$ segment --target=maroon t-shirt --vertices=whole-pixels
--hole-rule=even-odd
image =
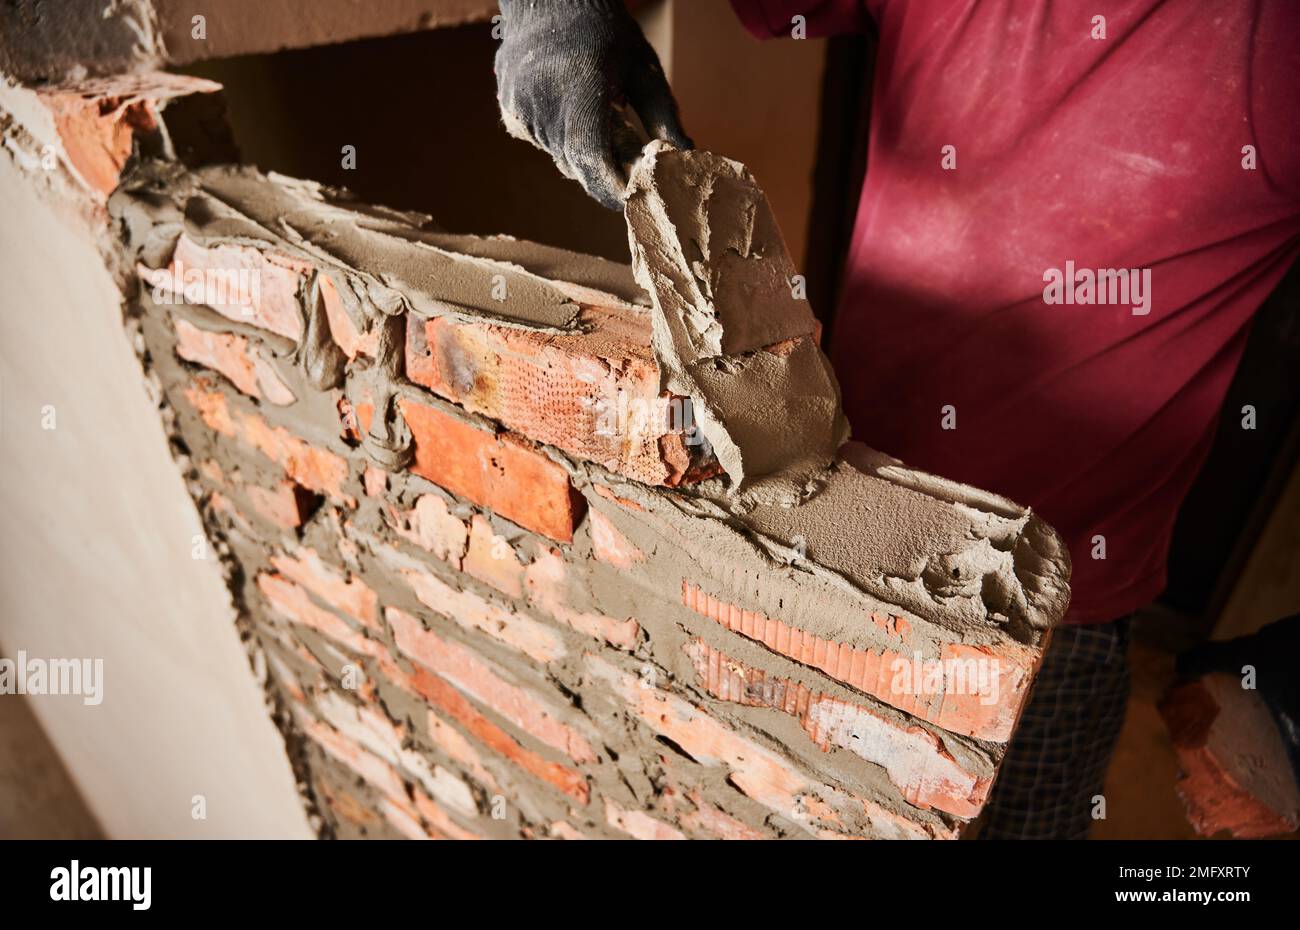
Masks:
[[[857,29],[874,20],[880,32],[867,167],[831,351],[855,437],[926,470],[1002,493],[1042,514],[1066,540],[1074,562],[1070,623],[1111,621],[1147,603],[1164,588],[1167,550],[1175,516],[1207,452],[1254,313],[1300,251],[1300,2],[1286,0],[1101,0],[1087,3],[1023,0],[731,0],[746,27],[758,36],[789,36],[802,24],[810,37]],[[1258,399],[1257,416],[1267,415],[1267,398]]]

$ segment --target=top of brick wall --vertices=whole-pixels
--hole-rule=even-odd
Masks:
[[[0,72],[24,82],[79,80],[88,75],[106,75],[204,60],[314,46],[486,20],[496,12],[496,0],[391,0],[360,4],[352,0],[313,0],[309,4],[267,3],[262,0],[206,0],[201,6],[180,0],[61,0],[57,3],[17,0],[0,5]]]
[[[188,275],[214,270],[243,270],[257,275],[261,289],[250,306],[207,301],[215,313],[293,345],[322,388],[336,388],[359,419],[355,432],[382,467],[405,467],[384,457],[414,450],[414,471],[462,494],[467,487],[432,450],[454,424],[437,417],[437,436],[419,434],[435,422],[425,410],[449,410],[470,425],[543,445],[552,459],[567,470],[596,468],[604,483],[633,482],[620,495],[690,525],[679,533],[702,540],[726,528],[710,545],[757,548],[774,577],[793,572],[825,595],[783,610],[805,617],[808,630],[833,627],[817,606],[841,602],[846,616],[864,606],[929,625],[944,639],[1035,644],[1068,604],[1068,557],[1050,528],[1029,511],[994,495],[914,471],[855,443],[798,507],[750,502],[737,511],[711,480],[718,470],[706,447],[693,446],[670,410],[680,399],[664,393],[649,341],[649,315],[622,265],[512,240],[451,236],[420,226],[419,217],[362,205],[318,185],[226,166],[191,172],[164,167],[137,178],[117,197],[115,209],[132,231],[144,283],[181,297]],[[571,537],[573,514],[560,496],[534,524],[506,511],[503,515],[561,541]],[[666,497],[652,487],[698,487],[697,492]],[[780,586],[769,577],[764,589],[780,602]]]

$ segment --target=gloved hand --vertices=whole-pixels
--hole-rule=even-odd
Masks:
[[[644,141],[627,118],[627,107],[633,109],[647,133],[684,149],[693,145],[680,126],[677,108],[657,56],[620,0],[500,0],[503,34],[495,60],[499,102],[506,130],[548,152],[564,175],[580,182],[589,194],[609,209],[620,210],[626,181],[623,165],[634,160]]]

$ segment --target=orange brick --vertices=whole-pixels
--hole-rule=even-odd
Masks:
[[[182,233],[178,239],[170,262],[166,269],[153,271],[141,270],[143,281],[174,300],[207,306],[228,319],[260,328],[295,341],[301,337],[303,328],[300,294],[304,277],[300,266],[294,268],[286,255],[281,262],[274,260],[270,251],[248,246],[222,243],[206,247]]]
[[[431,710],[427,716],[427,728],[431,741],[449,757],[465,769],[487,790],[494,793],[499,790],[493,776],[485,767],[479,754],[469,739]]]
[[[569,840],[585,840],[588,838],[570,824],[562,821],[554,821],[549,828],[549,836],[556,839]]]
[[[624,509],[634,511],[644,511],[643,506],[632,500],[620,497],[608,487],[594,482],[591,486],[593,491],[599,496],[617,504]]]
[[[416,782],[430,795],[465,816],[478,817],[477,803],[469,786],[455,774],[430,762],[425,755],[406,747],[406,726],[393,723],[378,706],[356,705],[336,691],[327,691],[315,701],[322,716],[337,732],[387,763]]]
[[[176,353],[181,358],[209,368],[223,375],[244,394],[281,406],[295,403],[295,397],[266,359],[261,350],[252,346],[246,338],[236,335],[202,330],[177,317],[173,322],[177,336]]]
[[[670,740],[700,764],[725,767],[729,781],[743,793],[774,812],[811,830],[841,826],[843,817],[855,814],[865,817],[883,838],[929,838],[949,835],[933,826],[904,820],[865,799],[817,782],[800,772],[789,761],[743,737],[682,698],[643,683],[640,679],[594,656],[587,655],[587,667],[594,677],[607,683],[628,705],[633,714],[654,732]]]
[[[483,634],[528,656],[543,665],[563,657],[567,652],[562,638],[552,629],[522,612],[515,612],[466,590],[457,590],[412,560],[408,560],[381,544],[375,548],[387,565],[399,572],[420,602],[430,609],[451,620],[464,629]]]
[[[371,463],[367,463],[363,475],[363,485],[366,495],[371,497],[380,498],[384,496],[388,488],[388,476],[386,472]]]
[[[604,798],[604,809],[607,825],[637,839],[648,840],[682,840],[686,838],[681,832],[641,811],[631,811],[621,807],[609,799]]]
[[[418,619],[394,608],[388,608],[386,615],[400,650],[409,657],[449,681],[465,694],[492,710],[524,732],[563,754],[576,763],[594,761],[595,753],[585,736],[561,719],[559,714],[526,689],[509,682],[486,661],[464,647],[425,629]]]
[[[390,657],[380,658],[380,665],[385,675],[395,683],[420,696],[431,705],[448,715],[484,746],[540,780],[549,784],[584,806],[589,800],[589,786],[584,776],[574,768],[547,759],[520,744],[517,740],[475,708],[472,703],[447,681],[417,663],[414,673],[405,673]]]
[[[688,475],[692,457],[677,423],[670,421],[670,398],[660,396],[658,368],[651,351],[649,317],[634,311],[588,306],[581,311],[582,332],[561,335],[456,320],[449,317],[423,319],[413,315],[408,318],[407,373],[410,380],[522,434],[648,484],[675,485],[696,477]]]
[[[746,840],[756,840],[766,838],[765,834],[751,827],[705,800],[698,790],[689,792],[687,796],[696,809],[683,814],[679,819],[684,826],[697,831],[711,834],[723,839]]]
[[[409,802],[398,802],[387,796],[379,798],[379,809],[385,819],[393,829],[409,840],[426,840],[436,838],[422,825]]]
[[[876,651],[820,637],[766,616],[723,601],[702,591],[699,587],[683,579],[683,603],[692,610],[784,656],[818,669],[831,677],[921,719],[960,734],[994,742],[1009,740],[1042,652],[1007,642],[996,647],[949,643],[942,644],[938,663],[884,647]],[[870,615],[873,624],[897,637],[901,646],[909,644],[909,630],[905,619]]]
[[[466,551],[468,539],[468,530],[464,522],[450,513],[445,501],[436,494],[425,494],[418,498],[413,509],[402,514],[393,509],[394,529],[401,537],[459,568]]]
[[[177,241],[171,261],[165,269],[138,268],[143,281],[171,299],[206,305],[228,319],[243,322],[297,341],[303,331],[301,303],[305,300],[311,274],[319,272],[320,291],[331,336],[349,359],[376,354],[378,328],[362,334],[350,318],[331,275],[319,269],[309,261],[271,249],[231,243],[204,246],[182,233]],[[209,282],[223,282],[236,288],[225,296],[209,293],[211,286],[193,290],[206,276]]]
[[[277,483],[272,490],[251,484],[245,485],[243,490],[254,510],[271,523],[284,529],[295,529],[303,525],[315,510],[319,500],[318,496],[294,482],[286,480]]]
[[[588,515],[594,558],[617,568],[627,569],[645,560],[645,554],[625,537],[608,519],[597,510],[590,509]]]
[[[471,521],[468,549],[463,562],[462,570],[511,597],[520,598],[523,594],[524,567],[513,548],[505,538],[494,533],[488,521],[476,513]]]
[[[466,829],[458,824],[429,796],[417,788],[413,792],[415,806],[423,821],[429,825],[435,838],[461,840],[477,840],[483,837]]]
[[[55,124],[69,163],[92,191],[105,198],[116,188],[123,168],[132,151],[132,142],[137,132],[148,133],[157,129],[157,115],[153,106],[147,101],[129,101],[115,107],[109,102],[86,98],[79,94],[46,95],[45,102],[55,117]],[[107,102],[107,113],[102,111]]]
[[[919,807],[937,809],[964,818],[975,817],[985,802],[992,781],[965,770],[946,749],[939,737],[919,726],[901,724],[865,706],[837,699],[787,679],[767,676],[763,671],[742,664],[696,639],[686,646],[702,688],[718,699],[750,706],[774,708],[796,717],[810,738],[824,751],[836,745],[882,767],[907,802]]]
[[[392,799],[401,799],[402,804],[408,806],[404,781],[393,767],[326,724],[305,713],[300,713],[295,717],[303,731],[332,757],[345,765],[382,794]],[[414,809],[410,808],[409,813],[414,815]]]
[[[378,821],[378,816],[353,796],[345,791],[333,789],[324,781],[317,783],[316,787],[324,797],[327,805],[338,817],[363,827],[373,826]]]
[[[371,629],[379,629],[378,596],[360,577],[347,577],[339,570],[325,564],[314,549],[304,548],[291,555],[279,554],[271,556],[271,562],[278,571],[332,607]]]
[[[417,787],[408,790],[403,778],[391,764],[367,749],[354,739],[300,711],[295,717],[303,731],[328,754],[343,764],[381,793],[379,810],[389,824],[410,839],[439,838],[477,838],[474,834],[457,825],[431,798]],[[429,828],[421,824],[421,817],[429,822]]]
[[[342,490],[349,476],[349,466],[345,460],[331,452],[315,447],[284,429],[272,427],[259,416],[232,408],[226,395],[205,379],[197,379],[185,389],[185,395],[208,427],[226,436],[243,441],[283,468],[287,475],[297,483],[350,507],[356,507],[356,500]]]
[[[262,574],[255,581],[263,596],[275,611],[287,619],[316,631],[357,654],[375,656],[383,653],[383,645],[368,638],[348,625],[342,618],[312,603],[306,591],[280,575]]]
[[[377,354],[378,328],[373,328],[365,333],[359,331],[346,310],[332,278],[327,274],[320,274],[321,294],[332,339],[350,360],[362,355],[373,357]]]
[[[593,611],[576,610],[569,605],[566,593],[566,565],[559,552],[543,549],[525,571],[525,581],[531,603],[557,620],[583,634],[628,651],[634,649],[640,637],[640,626],[635,619],[629,618],[621,620]]]
[[[414,460],[411,471],[514,522],[557,541],[571,542],[576,523],[580,518],[581,498],[573,492],[566,470],[533,447],[512,434],[498,435],[431,407],[403,397],[400,407],[414,438]],[[357,407],[364,425],[367,419]]]

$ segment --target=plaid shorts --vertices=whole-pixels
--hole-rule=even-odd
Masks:
[[[984,814],[980,839],[1085,839],[1093,820],[1094,798],[1101,794],[1108,766],[1124,719],[1130,688],[1129,657],[1130,617],[1107,624],[1057,627],[1045,655],[1029,701],[1008,750]]]

